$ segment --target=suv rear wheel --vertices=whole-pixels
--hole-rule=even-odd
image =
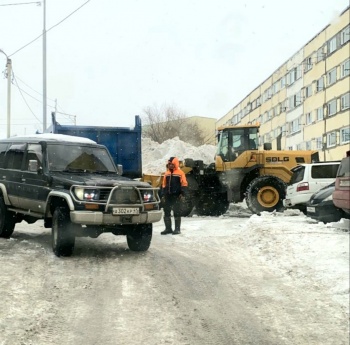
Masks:
[[[52,245],[53,251],[56,256],[71,256],[73,252],[75,244],[75,235],[73,229],[73,224],[71,223],[68,210],[64,207],[57,207],[53,213],[52,226]]]
[[[1,195],[0,200],[0,237],[5,238],[10,238],[14,230],[15,224],[16,223],[15,218],[15,213],[7,210],[7,206],[6,206],[3,198]]]

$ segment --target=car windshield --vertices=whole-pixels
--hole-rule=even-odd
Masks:
[[[102,147],[86,146],[82,145],[56,144],[48,144],[47,149],[49,168],[50,171],[70,172],[86,172],[107,173],[111,172],[116,173],[116,170],[112,160],[106,149]]]

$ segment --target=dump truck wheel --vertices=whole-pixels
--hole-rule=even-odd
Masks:
[[[264,211],[271,212],[275,210],[279,211],[283,210],[283,200],[286,194],[286,184],[281,180],[273,176],[262,176],[253,180],[249,185],[247,189],[246,196],[246,202],[248,207],[253,213],[258,214]]]

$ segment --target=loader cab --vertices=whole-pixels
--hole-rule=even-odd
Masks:
[[[218,128],[218,138],[217,155],[221,156],[224,162],[233,161],[243,152],[249,150],[258,150],[258,140],[259,126],[255,125],[247,125],[245,126],[227,126]]]

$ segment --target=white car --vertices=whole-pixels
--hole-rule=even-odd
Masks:
[[[333,161],[329,162],[319,162],[308,164],[300,164],[292,169],[293,174],[290,182],[286,190],[286,197],[283,201],[284,208],[296,208],[306,213],[306,204],[310,199],[312,195],[320,189],[330,184],[335,181],[336,175],[340,162],[341,161]]]

